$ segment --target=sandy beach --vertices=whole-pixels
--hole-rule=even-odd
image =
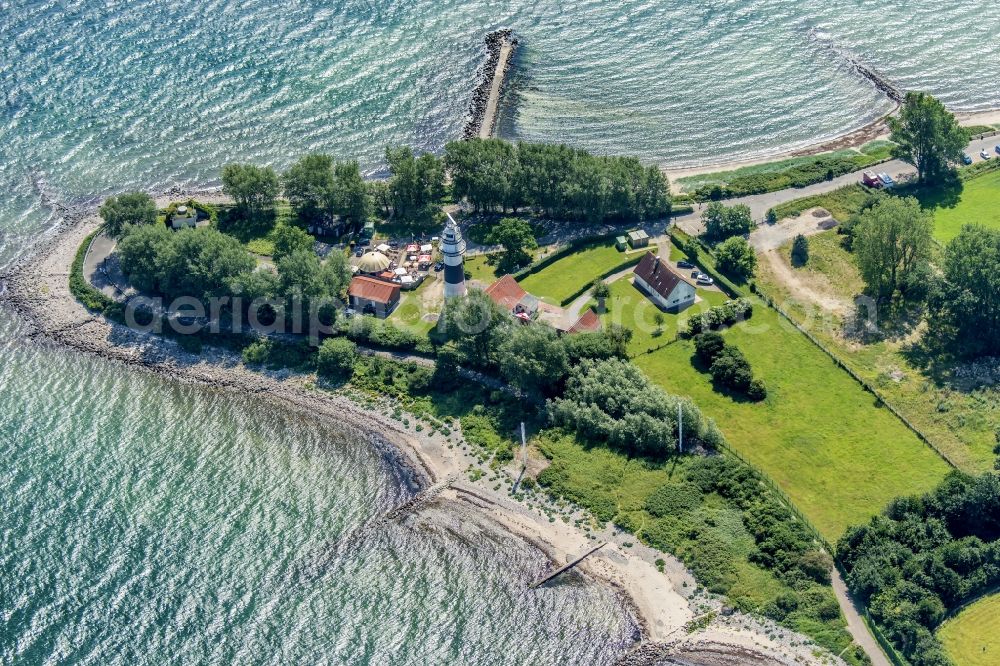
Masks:
[[[290,409],[352,427],[408,471],[416,486],[434,491],[408,504],[400,515],[419,515],[422,507],[431,503],[447,512],[460,511],[521,538],[526,546],[540,549],[554,565],[561,565],[604,540],[608,543],[570,575],[614,587],[641,627],[641,642],[618,662],[622,664],[653,664],[671,656],[695,664],[788,664],[843,663],[829,652],[817,657],[818,648],[807,639],[779,626],[724,609],[723,601],[698,590],[695,580],[679,560],[637,544],[632,536],[610,528],[588,535],[568,522],[550,522],[547,515],[512,498],[506,485],[495,491],[492,484],[471,481],[467,469],[480,463],[460,447],[450,447],[443,436],[414,432],[388,416],[393,411],[387,401],[374,409],[353,397],[350,390],[336,392],[316,389],[316,377],[288,372],[262,372],[246,368],[237,354],[207,348],[199,355],[188,354],[171,341],[112,323],[85,310],[68,291],[68,270],[81,242],[101,224],[92,210],[63,225],[37,244],[38,253],[6,276],[5,306],[21,315],[29,329],[22,340],[23,344],[56,344],[180,381],[262,396]],[[685,625],[708,612],[713,619],[703,628],[689,634]],[[175,193],[156,201],[161,206],[188,196]],[[199,200],[223,200],[219,195],[197,193]],[[657,557],[667,561],[662,574],[654,564]],[[398,519],[394,511],[387,519]]]
[[[791,158],[815,155],[850,148],[858,148],[869,142],[877,140],[888,140],[890,133],[886,116],[858,129],[834,138],[786,150],[776,153],[743,160],[731,160],[723,162],[675,167],[664,165],[663,170],[671,183],[671,189],[674,194],[681,193],[676,183],[677,179],[782,161]],[[986,125],[1000,125],[1000,109],[980,112],[959,112],[954,115],[962,126]]]

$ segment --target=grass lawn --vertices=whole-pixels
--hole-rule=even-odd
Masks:
[[[771,270],[767,262],[762,260],[757,278],[758,286],[783,306],[789,314],[835,351],[842,360],[867,381],[878,387],[889,402],[898,409],[954,461],[957,466],[970,473],[980,473],[992,469],[994,459],[995,429],[1000,423],[1000,391],[994,388],[982,388],[969,391],[955,390],[926,373],[911,360],[909,343],[913,336],[910,330],[903,330],[899,336],[865,344],[844,338],[841,318],[795,296]],[[846,301],[861,291],[862,283],[852,256],[843,249],[835,232],[830,231],[810,238],[810,260],[805,267],[792,269],[806,283],[822,292],[832,292]],[[786,262],[790,258],[790,243],[779,250]],[[939,380],[949,380],[947,370]]]
[[[399,305],[386,320],[403,329],[425,337],[436,325],[436,321],[428,321],[423,317],[432,312],[439,312],[441,308],[441,300],[429,297],[430,292],[437,286],[438,278],[426,278],[423,283],[413,291],[402,291]]]
[[[948,470],[947,465],[887,410],[876,406],[875,399],[794,328],[758,301],[752,319],[725,332],[727,341],[744,351],[756,375],[765,381],[769,395],[763,403],[750,403],[715,391],[707,374],[698,370],[692,362],[694,347],[692,341],[684,340],[634,360],[650,378],[672,393],[690,396],[708,417],[714,418],[732,446],[754,464],[772,477],[829,541],[835,541],[849,525],[865,522],[895,496],[924,492],[932,488]]]
[[[465,271],[471,274],[471,279],[480,281],[487,286],[497,279],[495,266],[490,263],[488,255],[476,255],[471,257],[467,257],[464,262]]]
[[[963,225],[970,224],[980,224],[995,229],[1000,229],[1000,169],[965,181],[957,204],[949,207],[939,207],[934,210],[934,236],[939,242],[946,243],[958,235]]]
[[[955,617],[946,621],[937,631],[937,636],[944,646],[949,657],[959,666],[994,666],[1000,662],[1000,595],[992,595],[976,602],[962,611]]]
[[[560,258],[540,271],[526,277],[520,281],[521,286],[531,294],[546,301],[557,305],[586,285],[591,283],[600,275],[633,258],[641,256],[641,252],[619,252],[611,241],[607,243],[585,248]],[[650,246],[655,251],[656,247]]]
[[[844,221],[859,210],[870,194],[868,190],[860,185],[850,185],[827,193],[805,197],[784,203],[773,208],[779,220],[795,216],[806,210],[816,207],[821,207],[829,211],[837,220]]]

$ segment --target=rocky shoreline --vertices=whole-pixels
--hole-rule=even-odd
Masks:
[[[469,118],[463,131],[462,139],[471,139],[479,136],[484,122],[488,120],[491,126],[487,129],[492,132],[496,119],[495,113],[492,118],[486,119],[490,95],[494,82],[503,46],[508,42],[515,46],[519,43],[511,29],[501,29],[490,33],[485,38],[485,59],[477,73],[478,83],[473,91],[469,109]],[[506,78],[512,58],[508,58],[502,73],[502,78]]]

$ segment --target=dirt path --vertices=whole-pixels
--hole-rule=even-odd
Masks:
[[[813,304],[824,310],[842,317],[848,316],[852,308],[850,303],[834,296],[820,292],[805,284],[789,265],[785,261],[778,249],[771,249],[762,253],[778,282],[787,288],[793,298]]]

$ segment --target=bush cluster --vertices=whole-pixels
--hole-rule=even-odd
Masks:
[[[709,372],[717,385],[744,394],[753,401],[761,401],[767,397],[766,386],[762,380],[754,378],[750,363],[739,349],[726,343],[721,334],[710,331],[697,335],[694,339],[696,353],[700,361],[709,368]]]
[[[728,301],[721,305],[712,307],[699,315],[693,317],[687,322],[686,336],[692,337],[706,331],[711,331],[729,327],[751,318],[753,314],[753,304],[749,298],[742,297],[738,299]]]
[[[944,666],[951,663],[934,635],[934,631],[950,610],[1000,583],[1000,478],[990,473],[977,478],[953,471],[935,490],[922,496],[898,498],[866,525],[851,527],[838,542],[837,555],[847,572],[846,580],[853,593],[866,603],[873,618],[900,652],[916,666]]]

